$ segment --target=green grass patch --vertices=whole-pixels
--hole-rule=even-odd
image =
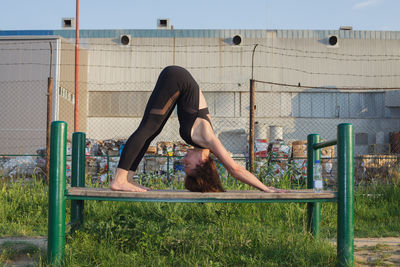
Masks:
[[[152,266],[308,266],[333,266],[336,262],[336,255],[335,248],[327,242],[320,240],[316,240],[306,232],[302,224],[294,223],[299,219],[303,221],[302,217],[293,219],[291,213],[299,211],[292,208],[297,204],[281,204],[285,207],[279,214],[281,219],[269,222],[268,218],[275,216],[271,214],[278,209],[278,204],[273,210],[267,209],[269,205],[253,204],[209,204],[161,203],[127,203],[93,202],[87,206],[87,213],[98,212],[86,220],[84,227],[68,238],[67,254],[74,256],[66,259],[66,264],[74,265],[84,262],[96,265],[101,264],[110,265],[118,262],[123,265]]]
[[[381,237],[400,236],[400,185],[398,184],[385,185],[379,184],[374,184],[367,187],[358,188],[355,198],[355,235],[358,237]]]
[[[0,237],[7,236],[42,236],[47,235],[48,197],[48,187],[41,182],[33,179],[29,180],[5,181],[0,179]]]
[[[307,205],[303,203],[272,203],[268,204],[250,203],[152,203],[85,201],[85,224],[73,234],[67,234],[66,245],[65,266],[72,266],[231,266],[334,266],[336,262],[336,248],[326,240],[336,238],[337,228],[337,203],[322,203],[321,239],[317,240],[308,233],[306,227]],[[34,180],[22,182],[0,181],[0,236],[47,236],[47,225],[48,187],[43,183]],[[357,188],[355,192],[355,237],[362,237],[400,236],[400,185],[393,185],[371,185]],[[139,180],[144,184],[157,189],[166,188],[183,189],[182,182],[154,177],[142,176]],[[251,189],[227,176],[222,179],[226,190],[242,190]],[[263,181],[269,185],[288,188],[301,188],[302,184],[275,179]],[[70,201],[66,202],[66,219],[69,220]],[[47,264],[41,257],[39,264]],[[1,263],[13,255],[2,258]]]

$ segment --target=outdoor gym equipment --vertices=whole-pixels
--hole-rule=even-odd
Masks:
[[[242,191],[231,191],[220,193],[204,193],[172,190],[168,191],[162,190],[155,190],[144,192],[124,192],[101,188],[85,188],[85,152],[86,134],[81,132],[74,132],[72,138],[71,187],[66,187],[66,163],[67,123],[60,121],[54,121],[51,125],[49,198],[48,227],[48,262],[53,265],[61,265],[64,259],[65,241],[65,200],[71,200],[71,223],[74,228],[84,223],[84,201],[90,200],[111,201],[156,202],[215,203],[260,203],[283,202],[300,202],[307,203],[308,221],[309,228],[315,237],[319,238],[320,226],[320,206],[322,202],[338,202],[337,220],[338,224],[337,237],[337,256],[339,266],[354,266],[353,248],[354,238],[354,166],[353,162],[354,146],[353,128],[351,124],[344,123],[337,126],[337,139],[325,142],[321,142],[318,134],[308,134],[308,147],[307,190],[296,190],[289,193],[267,193],[254,190]],[[326,191],[316,193],[312,191],[313,179],[313,163],[320,158],[320,149],[332,145],[337,145],[338,175],[338,192]]]

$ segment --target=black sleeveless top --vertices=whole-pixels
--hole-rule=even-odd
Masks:
[[[211,124],[211,122],[208,116],[209,112],[208,108],[199,109],[199,85],[193,80],[181,82],[179,89],[180,93],[177,102],[177,109],[178,117],[180,125],[180,135],[184,141],[193,146],[199,148],[203,148],[192,141],[191,135],[191,131],[195,120],[199,117],[205,119]]]
[[[200,148],[204,148],[193,142],[193,141],[191,137],[191,132],[193,125],[195,121],[198,117],[202,118],[208,121],[211,126],[211,121],[207,115],[209,112],[208,108],[203,108],[193,113],[185,112],[179,113],[178,111],[178,116],[180,124],[180,135],[185,142],[195,147]]]

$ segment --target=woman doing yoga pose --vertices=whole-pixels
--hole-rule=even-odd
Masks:
[[[124,146],[115,176],[111,184],[111,190],[142,192],[150,189],[136,183],[128,182],[128,178],[132,178],[139,164],[151,142],[161,131],[176,106],[180,125],[180,134],[183,140],[195,148],[188,150],[186,155],[182,160],[186,174],[185,181],[185,186],[189,191],[204,192],[220,192],[225,191],[219,178],[214,161],[210,158],[210,153],[214,154],[227,170],[234,178],[265,192],[285,192],[282,190],[265,186],[251,173],[235,162],[214,133],[211,123],[211,119],[204,96],[195,80],[186,69],[176,66],[168,66],[160,74],[154,89],[149,99],[141,122],[138,128],[129,138]]]

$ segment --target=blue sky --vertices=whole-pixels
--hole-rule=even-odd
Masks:
[[[171,22],[175,29],[337,29],[341,26],[353,26],[353,30],[400,30],[400,21],[398,14],[400,10],[400,0],[246,0],[115,0],[80,0],[80,29],[155,29],[157,18],[170,18]],[[0,17],[0,30],[61,29],[61,17],[75,17],[75,0],[3,0],[1,4]]]

